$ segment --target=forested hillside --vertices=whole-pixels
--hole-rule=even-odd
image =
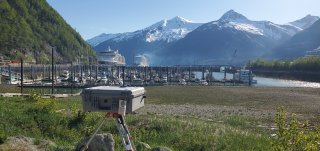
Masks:
[[[316,72],[320,71],[320,57],[318,56],[311,56],[309,57],[303,57],[290,61],[283,61],[279,60],[271,61],[263,60],[259,59],[249,62],[247,65],[249,68],[259,70],[266,70],[275,71],[279,70],[286,71],[311,71]]]
[[[93,50],[72,27],[70,27],[62,17],[44,0],[0,0],[0,55],[4,56],[7,59],[17,59],[22,57],[27,61],[37,61],[37,63],[48,63],[50,60],[52,46],[56,47],[55,51],[56,57],[58,62],[66,62],[75,61],[81,57],[83,60],[87,60],[87,56],[94,56],[95,54]]]

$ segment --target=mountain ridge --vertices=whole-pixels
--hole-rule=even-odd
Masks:
[[[306,55],[306,51],[311,51],[315,49],[320,47],[320,20],[318,20],[308,28],[298,33],[291,38],[280,45],[274,48],[265,55],[264,57],[268,59],[295,59],[299,57],[302,57]]]
[[[293,35],[302,31],[294,26],[276,24],[269,21],[252,21],[241,14],[238,13],[233,10],[231,10],[222,15],[222,17],[218,20],[204,24],[191,32],[184,38],[179,40],[168,48],[155,55],[163,58],[160,62],[160,64],[170,63],[171,65],[176,64],[191,64],[195,62],[202,64],[228,64],[232,62],[236,64],[244,64],[251,59],[253,59],[261,56],[277,45],[289,39]],[[236,51],[237,52],[237,56],[233,58],[232,54]]]
[[[130,38],[142,33],[146,33],[145,37],[145,41],[147,42],[160,41],[166,41],[169,43],[184,37],[187,33],[201,25],[203,23],[195,23],[187,19],[183,18],[179,16],[177,16],[170,19],[164,19],[149,26],[145,28],[131,32],[120,33],[112,34],[113,33],[106,34],[104,33],[92,38],[87,40],[94,47],[105,41],[112,39],[115,41],[120,41],[124,39],[130,39]],[[159,32],[159,30],[163,31],[164,32]]]
[[[172,61],[184,59],[177,58],[180,56],[171,56],[174,51],[176,55],[181,54],[189,54],[189,56],[183,56],[188,58],[196,56],[198,54],[192,54],[193,51],[199,51],[193,45],[197,45],[201,47],[205,45],[209,45],[204,48],[203,53],[211,53],[212,50],[218,51],[217,48],[221,51],[226,50],[228,54],[232,54],[233,49],[240,49],[238,53],[251,54],[246,52],[242,52],[242,47],[250,50],[254,55],[250,56],[242,61],[243,62],[252,57],[258,57],[264,54],[275,46],[289,39],[294,35],[310,25],[312,20],[303,18],[284,25],[277,24],[269,21],[253,21],[241,14],[233,10],[230,10],[225,13],[217,20],[199,25],[200,23],[194,27],[188,29],[186,33],[180,27],[180,34],[178,30],[174,31],[166,30],[172,28],[176,29],[187,23],[192,25],[192,22],[181,17],[175,17],[169,20],[162,20],[154,24],[143,29],[127,33],[121,35],[107,40],[94,47],[97,52],[107,48],[109,46],[120,50],[128,60],[128,64],[132,63],[132,59],[135,54],[144,54],[151,58],[152,64],[164,64],[170,62],[169,57]],[[304,22],[303,26],[297,27],[297,24],[291,25],[300,20]],[[224,41],[219,40],[218,37],[211,37],[215,34],[225,38]],[[219,30],[222,30],[229,35],[229,38],[225,37]],[[243,38],[242,44],[240,39],[234,38],[238,36]],[[190,38],[189,34],[198,37],[196,38]],[[204,37],[212,39],[212,41],[202,38]],[[202,34],[192,34],[190,33],[198,32]],[[195,62],[190,59],[189,59],[188,63]],[[184,40],[187,38],[194,39],[192,40]],[[203,30],[207,32],[199,32],[199,30]],[[225,47],[216,45],[219,43]],[[174,22],[173,27],[169,24]],[[209,56],[198,56],[199,58]],[[226,40],[228,44],[223,44]],[[165,31],[169,31],[169,35]],[[205,42],[206,43],[201,42],[200,39]],[[234,41],[238,44],[233,44]],[[188,50],[192,48],[195,50]]]

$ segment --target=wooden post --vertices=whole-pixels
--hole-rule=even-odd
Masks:
[[[54,79],[55,81],[54,74],[54,48],[52,48],[52,59],[51,57],[52,61],[51,76],[52,86],[51,91],[52,96],[54,92]]]
[[[21,78],[20,76],[21,83],[21,88],[20,86],[21,90],[21,95],[23,92],[23,60],[21,57],[21,66],[20,71],[21,69],[20,74]],[[10,76],[10,78],[11,78],[11,77]]]
[[[226,79],[227,67],[225,65],[224,70],[224,86],[226,83]]]
[[[34,82],[34,68],[32,64],[31,67],[31,78]]]
[[[252,82],[251,79],[251,70],[249,70],[249,85],[250,87],[252,83],[250,82]]]
[[[152,67],[150,66],[149,70],[150,68],[149,72],[149,76],[150,76],[149,80],[151,83],[152,77]]]
[[[71,94],[73,94],[73,78],[74,80],[73,73],[73,62],[71,62],[71,67],[70,67],[72,79],[71,80]],[[69,79],[68,82],[70,83]]]
[[[169,67],[167,65],[166,69],[167,75],[167,81],[168,83],[168,78],[170,82],[171,80],[169,77]]]
[[[147,67],[144,67],[144,82],[146,86],[147,83]]]
[[[124,88],[125,84],[125,66],[122,66],[122,70],[123,76],[122,75],[123,81],[123,85],[122,85]]]
[[[11,80],[11,75],[12,77],[11,73],[12,75],[11,71],[11,67],[12,66],[8,65],[8,68],[9,72],[8,70],[9,74],[9,82],[10,86],[12,82]]]
[[[209,81],[209,85],[213,84],[212,83],[212,79],[213,75],[212,70],[212,66],[210,66],[210,67],[209,71],[210,69],[209,74],[210,76]]]
[[[188,79],[190,83],[191,81],[191,66],[189,66],[189,78]]]
[[[95,78],[97,82],[98,79],[98,65],[95,65]]]
[[[205,68],[206,67],[202,67],[202,80],[204,80],[205,76],[204,78],[204,74],[205,70],[204,72]]]

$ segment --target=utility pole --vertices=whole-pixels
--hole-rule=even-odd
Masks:
[[[53,96],[54,90],[54,78],[55,80],[54,75],[54,47],[52,47],[52,68],[51,72],[52,70],[51,74],[52,80],[52,86],[51,93]]]

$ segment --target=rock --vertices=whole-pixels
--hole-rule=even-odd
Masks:
[[[40,151],[51,150],[57,147],[55,143],[51,141],[47,140],[40,140],[23,136],[17,136],[13,137],[9,137],[5,143],[1,145],[0,146],[0,150],[11,150],[28,151]]]
[[[107,133],[105,134],[99,134],[95,135],[88,147],[87,151],[114,151],[114,141],[112,135]],[[87,143],[91,136],[86,138],[83,141],[82,140],[80,145],[79,143],[76,149],[78,151],[80,151],[84,144]]]
[[[150,150],[152,151],[172,151],[172,150],[166,147],[156,147],[152,149]]]
[[[152,149],[151,148],[148,144],[143,142],[139,142],[136,148],[138,151],[147,149],[148,150]]]

